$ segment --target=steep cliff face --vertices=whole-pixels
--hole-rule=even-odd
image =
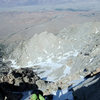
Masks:
[[[43,32],[39,34],[36,34],[32,37],[27,40],[20,42],[13,50],[9,55],[9,60],[13,61],[12,62],[12,67],[18,68],[21,67],[33,67],[36,72],[40,75],[40,77],[50,80],[58,80],[58,79],[70,74],[75,73],[79,73],[79,75],[84,75],[84,69],[85,69],[89,70],[86,72],[88,73],[92,70],[93,70],[97,67],[99,67],[99,63],[100,41],[100,31],[99,33],[100,27],[100,23],[84,23],[86,24],[73,25],[67,28],[62,29],[57,35],[53,34],[54,33]]]

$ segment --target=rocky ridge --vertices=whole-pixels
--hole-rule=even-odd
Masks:
[[[39,34],[36,34],[32,37],[28,39],[30,40],[23,41],[16,45],[16,46],[11,53],[9,47],[5,50],[10,53],[8,53],[9,60],[13,63],[12,67],[18,68],[22,67],[23,68],[28,67],[32,67],[37,74],[42,78],[44,78],[46,77],[48,81],[52,81],[61,79],[62,77],[66,77],[66,75],[70,77],[70,72],[77,74],[77,73],[82,76],[84,76],[84,69],[87,69],[87,72],[85,74],[87,73],[88,74],[92,71],[99,67],[100,53],[99,55],[100,49],[100,27],[100,23],[94,22],[96,23],[86,23],[82,25],[73,25],[60,31],[57,35],[52,34],[54,33],[43,32]],[[60,70],[60,72],[57,72],[57,70]],[[64,71],[65,69],[66,71],[66,72]],[[51,78],[53,77],[54,79]]]
[[[44,32],[42,34],[36,35],[29,39],[29,41],[23,41],[18,44],[14,49],[9,50],[9,48],[4,48],[3,44],[0,47],[1,47],[0,52],[0,87],[3,92],[4,96],[2,96],[10,99],[7,100],[15,100],[10,98],[9,96],[9,94],[16,95],[12,93],[15,92],[22,92],[27,91],[33,89],[33,90],[38,88],[44,92],[44,95],[48,95],[54,93],[52,92],[57,91],[58,87],[61,87],[61,89],[65,89],[74,84],[72,81],[77,80],[81,77],[85,77],[95,70],[99,68],[100,66],[100,53],[99,55],[100,49],[100,34],[99,29],[100,31],[99,25],[100,23],[87,23],[81,26],[80,25],[76,26],[66,29],[62,30],[60,34],[57,35],[57,36],[50,33]],[[48,69],[49,68],[53,68],[53,70],[48,76],[52,76],[57,78],[54,79],[58,79],[54,82],[45,80],[42,79],[46,77],[46,76],[42,78],[39,76],[42,76],[44,72],[47,73]],[[47,64],[42,66],[38,64],[35,65],[30,62],[34,62],[39,63],[45,61],[45,59],[51,61],[56,62],[61,64],[63,65],[59,67],[58,63],[56,67],[55,67],[54,62],[53,64],[49,63],[45,63]],[[70,67],[70,74],[67,74],[63,75],[64,71],[67,67]],[[13,66],[14,64],[20,69],[14,69]],[[14,59],[16,63],[12,63],[13,62],[9,59]],[[27,65],[28,62],[29,66],[21,66],[25,63]],[[54,48],[49,47],[47,46],[54,45]],[[52,51],[54,55],[48,55],[52,53]],[[20,98],[23,97],[21,93]],[[28,54],[29,58],[26,58]],[[29,68],[23,68],[25,67],[31,67]],[[44,46],[44,43],[48,43],[46,44]],[[49,69],[49,71],[52,70],[52,69]],[[6,56],[5,54],[7,54],[7,58]],[[50,64],[53,66],[49,66]],[[16,100],[20,100],[18,99],[16,98]],[[36,57],[36,59],[33,58]],[[4,91],[8,90],[7,91],[7,92]],[[71,52],[69,51],[72,50]],[[4,52],[7,51],[6,53]]]

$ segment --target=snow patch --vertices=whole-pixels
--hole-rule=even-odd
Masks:
[[[99,31],[96,26],[96,33],[95,31],[96,35]]]
[[[60,49],[61,48],[60,44],[57,49]]]
[[[43,51],[45,54],[49,54],[48,53],[44,48]]]
[[[16,68],[14,69],[19,69],[21,67],[17,65],[15,60],[10,59],[9,61],[13,62],[12,63],[11,67]]]
[[[66,67],[64,71],[64,75],[69,74],[70,74],[70,72],[71,68],[67,66]]]
[[[89,61],[90,64],[92,62],[94,58],[91,58]]]
[[[26,67],[30,67],[34,65],[33,64],[31,61],[29,61]]]
[[[49,81],[57,81],[58,79],[57,80],[58,75],[56,75],[56,73],[55,72],[60,69],[62,73],[59,74],[62,74],[58,76],[60,76],[59,79],[65,76],[70,74],[70,70],[71,70],[70,66],[66,66],[66,62],[68,58],[69,57],[71,56],[76,57],[78,55],[78,51],[76,50],[72,51],[70,51],[65,53],[61,52],[57,53],[59,54],[54,55],[53,53],[49,54],[46,58],[39,57],[35,59],[35,63],[31,62],[33,61],[28,61],[27,66],[23,66],[25,67],[29,67],[38,66],[33,70],[37,73],[38,73],[39,76],[44,79],[46,76],[46,80]],[[21,67],[19,65],[18,67],[15,60],[11,60],[12,64],[12,67],[16,68],[16,69]],[[48,53],[44,48],[44,52],[47,54]],[[51,74],[54,73],[55,73],[55,74]]]

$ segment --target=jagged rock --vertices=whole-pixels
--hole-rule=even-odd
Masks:
[[[39,78],[41,77],[38,77],[36,73],[31,70],[33,69],[29,68],[25,68],[27,69],[22,68],[20,69],[14,69],[12,70],[11,68],[10,72],[5,75],[3,74],[0,79],[0,84],[1,82],[4,87],[7,86],[9,86],[7,88],[12,90],[11,87],[11,86],[15,88],[14,89],[16,92],[16,87],[20,87],[19,89],[17,88],[17,91],[24,91],[34,89],[34,86],[36,88],[35,84],[36,85],[40,88],[38,89],[42,89],[46,90],[46,85],[50,83],[47,83],[44,81]]]
[[[62,30],[57,34],[56,35],[52,33],[44,32],[39,33],[41,34],[35,34],[27,40],[16,43],[8,44],[8,45],[5,51],[6,51],[8,55],[8,59],[6,59],[6,60],[10,59],[11,61],[13,60],[15,64],[13,65],[20,67],[33,67],[38,74],[39,72],[39,76],[43,78],[46,77],[42,75],[46,75],[48,81],[54,81],[59,79],[68,75],[68,74],[69,73],[65,72],[66,68],[66,66],[69,66],[70,68],[70,72],[75,74],[78,73],[82,76],[86,76],[88,74],[100,65],[100,53],[99,55],[100,49],[100,30],[99,25],[100,27],[100,22],[96,23],[98,22],[90,23],[85,23],[83,24],[70,26]],[[87,73],[83,70],[87,67],[88,71]],[[42,67],[44,68],[41,67],[43,63],[48,64]],[[57,63],[55,70],[53,64]],[[59,67],[58,69],[59,65],[63,65],[60,68]],[[48,69],[50,69],[50,73],[46,71],[48,71]],[[58,71],[56,70],[60,70],[60,74]],[[6,66],[10,66],[9,64]],[[33,65],[37,64],[36,65],[36,66]],[[46,74],[49,73],[48,75]],[[49,80],[52,79],[54,80]]]
[[[8,44],[8,48],[6,48],[8,58],[6,60],[10,59],[12,61],[12,65],[13,65],[20,67],[27,67],[31,66],[39,75],[41,77],[42,75],[42,78],[46,77],[46,79],[52,79],[56,80],[61,81],[61,82],[60,86],[66,88],[67,83],[71,81],[80,77],[81,74],[81,76],[85,76],[89,74],[94,70],[100,66],[100,53],[99,55],[100,49],[100,27],[99,29],[100,23],[85,23],[87,24],[73,26],[68,28],[62,32],[61,32],[56,35],[52,33],[44,32],[37,34],[30,38],[25,41],[21,41],[20,43],[10,46]],[[53,90],[57,90],[58,85],[60,84],[52,84],[51,86],[47,86],[47,83],[39,78],[36,73],[32,72],[33,69],[19,69],[13,70],[8,68],[7,70],[6,66],[8,66],[9,67],[11,63],[3,62],[3,66],[1,66],[0,73],[0,81],[4,86],[4,87],[8,86],[7,89],[9,88],[11,92],[12,91],[14,90],[19,91],[29,90],[34,88],[33,84],[38,85],[39,89],[41,89],[45,91],[47,87],[50,92]],[[69,66],[70,70],[70,74],[67,74],[66,66]],[[0,56],[2,59],[5,54],[2,50]],[[4,82],[7,82],[7,84],[4,84]],[[12,85],[14,89],[11,88]],[[37,64],[36,65],[36,66],[33,65]],[[50,77],[50,78],[47,77],[51,76]],[[62,79],[64,78],[65,80]],[[10,84],[11,86],[8,85]],[[14,60],[14,64],[13,63]]]
[[[25,82],[29,82],[29,78],[27,76],[23,78],[24,83]]]
[[[1,91],[0,92],[0,97],[1,99],[0,100],[5,100],[1,98],[4,98],[4,97],[8,99],[6,100],[20,100],[22,96],[22,92],[26,91],[33,90],[33,91],[38,89],[38,87],[42,88],[44,86],[44,88],[46,88],[44,85],[45,83],[46,82],[42,82],[44,81],[40,79],[35,72],[32,72],[34,71],[30,68],[25,68],[27,69],[22,68],[20,69],[10,69],[10,72],[5,75],[3,74],[1,78],[0,79],[0,90],[3,90]],[[3,97],[2,95],[3,93]],[[36,84],[37,83],[39,84]],[[39,85],[41,86],[38,86]]]
[[[28,83],[32,84],[36,83],[36,81],[40,79],[36,74],[36,73],[33,72],[32,69],[26,69],[28,68],[24,69],[19,69],[11,70],[10,73],[9,73],[5,76],[3,76],[1,82],[9,82],[7,83],[12,84],[18,86],[21,84],[19,83]]]
[[[38,88],[41,89],[44,91],[46,87],[46,85],[45,81],[39,80],[37,82],[36,80],[36,84],[40,87]]]
[[[89,53],[86,53],[83,55],[88,56],[89,56]]]

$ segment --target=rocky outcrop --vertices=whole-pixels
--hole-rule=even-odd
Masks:
[[[66,89],[71,81],[79,79],[81,75],[82,76],[84,77],[86,76],[92,72],[97,68],[99,68],[100,64],[100,53],[99,55],[100,49],[100,23],[86,23],[82,25],[77,25],[66,28],[65,28],[55,35],[56,34],[45,32],[43,32],[39,34],[35,34],[34,36],[30,38],[25,41],[22,41],[19,43],[8,44],[8,47],[5,48],[7,56],[8,57],[4,56],[4,49],[2,48],[0,52],[0,81],[1,85],[0,85],[2,90],[6,91],[5,89],[9,89],[7,91],[11,91],[21,92],[33,89],[37,89],[37,87],[43,91],[46,95],[50,94],[54,91],[56,91],[60,86],[62,89]],[[55,82],[44,81],[41,79],[53,81]],[[20,68],[18,69],[12,69],[14,68]],[[31,67],[29,68],[26,67]]]
[[[9,50],[8,57],[11,62],[12,60],[12,67],[19,67],[17,68],[24,67],[33,67],[38,74],[41,78],[45,78],[46,76],[46,80],[53,81],[60,79],[60,78],[68,76],[70,74],[72,74],[70,72],[74,73],[76,75],[77,73],[82,76],[86,76],[86,74],[88,74],[92,71],[99,67],[100,56],[99,51],[100,53],[100,22],[96,23],[98,22],[91,23],[90,21],[90,23],[86,23],[77,25],[73,25],[63,29],[57,34],[55,34],[47,32],[41,32],[40,34],[36,34],[31,37],[28,39],[19,43],[16,43],[16,46],[8,46],[6,49],[7,53]],[[87,69],[87,73],[85,70],[83,69]],[[67,69],[68,67],[69,71]]]
[[[17,62],[15,63],[21,67],[24,66],[22,67],[28,66],[32,64],[47,60],[49,56],[51,56],[51,60],[55,61],[59,61],[58,60],[57,58],[62,57],[66,54],[67,55],[66,53],[70,51],[76,51],[74,50],[81,52],[82,49],[82,53],[86,54],[85,55],[89,54],[89,50],[88,46],[91,49],[98,40],[97,41],[99,34],[100,36],[99,32],[100,28],[99,27],[100,23],[84,23],[86,24],[74,25],[61,30],[56,36],[54,33],[44,32],[39,33],[41,34],[36,34],[31,37],[25,41],[23,41],[18,44],[17,45],[9,55],[10,59],[13,59]],[[84,49],[86,46],[87,51]],[[98,43],[95,45],[99,45],[99,43]],[[93,45],[93,41],[95,41],[94,43]],[[84,50],[86,51],[83,51]]]
[[[36,72],[35,74],[31,68],[30,69],[26,68],[27,69],[21,68],[21,69],[17,69],[11,70],[10,71],[7,75],[2,77],[0,80],[0,82],[9,82],[7,83],[12,84],[18,86],[22,83],[26,83],[29,82],[31,84],[35,84],[37,80],[41,79],[37,76]]]
[[[2,75],[0,79],[0,100],[4,100],[4,98],[7,98],[7,100],[20,100],[22,97],[23,96],[22,93],[26,91],[30,91],[30,90],[32,91],[40,89],[42,89],[43,85],[44,86],[46,90],[46,85],[47,83],[39,78],[35,72],[32,72],[34,71],[30,68],[22,68],[20,69],[10,69],[10,72],[5,74],[6,73],[2,74]]]

